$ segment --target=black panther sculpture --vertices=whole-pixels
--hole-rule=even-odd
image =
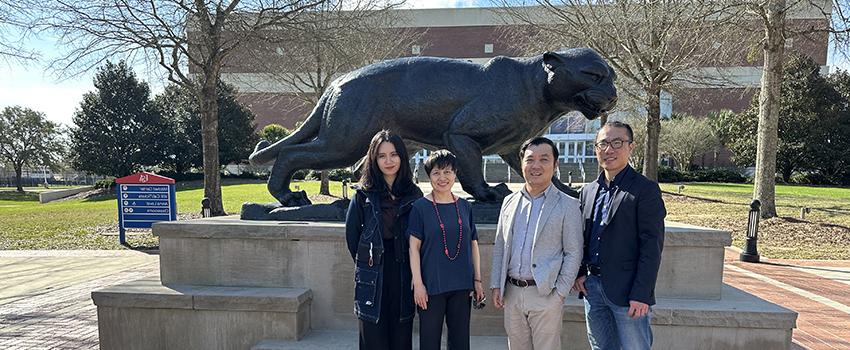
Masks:
[[[309,204],[303,194],[290,192],[289,186],[293,172],[302,169],[329,169],[350,166],[365,155],[371,137],[381,129],[387,129],[407,140],[431,149],[447,148],[458,157],[458,177],[463,189],[480,202],[500,202],[509,192],[506,186],[492,187],[485,182],[481,167],[483,154],[498,154],[512,168],[521,175],[521,163],[518,151],[522,142],[541,133],[554,121],[567,112],[578,111],[590,120],[613,108],[617,100],[614,70],[595,52],[585,47],[558,52],[549,52],[527,59],[496,57],[482,65],[458,59],[423,57],[400,58],[369,65],[341,76],[330,85],[302,126],[291,135],[273,144],[261,140],[249,158],[253,165],[275,161],[268,183],[268,191],[286,207]]]

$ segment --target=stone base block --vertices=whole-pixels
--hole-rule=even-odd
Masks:
[[[774,304],[730,286],[723,285],[721,300],[687,300],[667,298],[659,298],[653,307],[652,324],[654,339],[654,349],[768,349],[785,350],[790,349],[792,332],[795,327],[797,314],[793,311]],[[586,337],[586,328],[583,302],[572,295],[565,301],[562,339],[565,349],[590,349]],[[504,335],[503,319],[499,313],[474,316],[471,324],[472,334],[485,335]]]
[[[164,283],[269,287],[306,287],[314,291],[319,299],[333,301],[333,307],[314,310],[315,315],[324,322],[319,328],[335,328],[335,319],[343,314],[350,314],[353,284],[353,262],[346,247],[344,224],[335,222],[285,222],[240,220],[234,216],[171,222],[154,223],[153,233],[160,238],[161,278]],[[670,222],[666,222],[665,244],[656,289],[656,297],[691,299],[719,299],[721,294],[724,248],[732,242],[729,232]],[[489,265],[495,234],[496,224],[477,224],[485,285],[489,285]],[[337,305],[337,300],[343,301],[346,305]]]
[[[358,335],[357,331],[330,331],[321,330],[317,331],[313,331],[304,338],[298,341],[271,339],[262,341],[250,349],[252,350],[347,350],[356,349],[358,345]],[[472,336],[470,339],[470,350],[507,350],[507,339],[503,336]],[[418,334],[414,330],[413,347],[414,350],[420,349],[418,339]],[[442,348],[447,349],[446,341],[444,335]]]
[[[298,288],[219,287],[184,285],[163,286],[159,280],[140,280],[111,287],[92,292],[92,298],[97,308],[100,349],[136,350],[173,349],[189,350],[194,349],[247,349],[261,340],[271,338],[297,340],[304,336],[310,329],[310,307],[312,296],[310,289]]]
[[[653,310],[652,326],[654,337],[653,349],[735,350],[740,349],[756,349],[789,350],[791,346],[791,336],[796,320],[796,313],[729,286],[724,286],[722,299],[700,301],[668,299],[659,299]],[[355,348],[357,343],[357,330],[339,331],[320,330],[312,332],[300,341],[267,339],[255,345],[251,350],[287,350],[291,349],[308,350],[338,350]],[[507,349],[501,311],[496,311],[489,307],[486,312],[473,311],[471,326],[471,349],[493,350]],[[562,335],[562,348],[572,350],[590,350],[587,340],[582,301],[570,297],[564,307],[564,321]],[[414,349],[417,349],[418,327],[414,324]]]

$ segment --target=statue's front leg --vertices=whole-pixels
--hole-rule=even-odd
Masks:
[[[477,201],[484,202],[501,202],[504,197],[510,194],[510,190],[505,186],[492,187],[487,184],[484,178],[481,166],[482,160],[482,153],[479,144],[474,140],[468,136],[459,134],[447,134],[443,137],[447,147],[457,158],[457,175],[463,189],[474,197]]]

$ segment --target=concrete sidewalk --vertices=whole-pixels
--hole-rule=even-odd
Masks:
[[[127,282],[145,277],[159,278],[159,256],[132,251],[0,251],[0,349],[98,349],[96,309],[91,300],[91,290]],[[738,262],[738,250],[727,248],[724,282],[800,313],[793,337],[796,349],[850,349],[850,295],[846,292],[850,287],[850,261],[776,260],[770,259],[758,265]]]
[[[790,260],[761,258],[762,262],[757,264],[739,262],[739,250],[727,247],[724,268],[724,282],[767,300],[798,312],[797,326],[792,336],[797,349],[825,350],[830,349],[850,349],[850,292],[850,260]]]
[[[128,282],[145,276],[158,278],[159,269],[158,256],[134,251],[0,251],[0,349],[98,349],[98,339],[96,309],[91,300],[91,291],[105,286]]]

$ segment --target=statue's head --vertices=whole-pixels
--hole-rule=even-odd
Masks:
[[[557,52],[547,52],[543,54],[543,65],[548,75],[548,83],[547,90],[552,101],[557,107],[566,111],[576,110],[582,113],[587,119],[595,119],[601,114],[610,110],[616,105],[617,93],[614,84],[616,74],[603,58],[593,50],[588,48],[575,48]]]

